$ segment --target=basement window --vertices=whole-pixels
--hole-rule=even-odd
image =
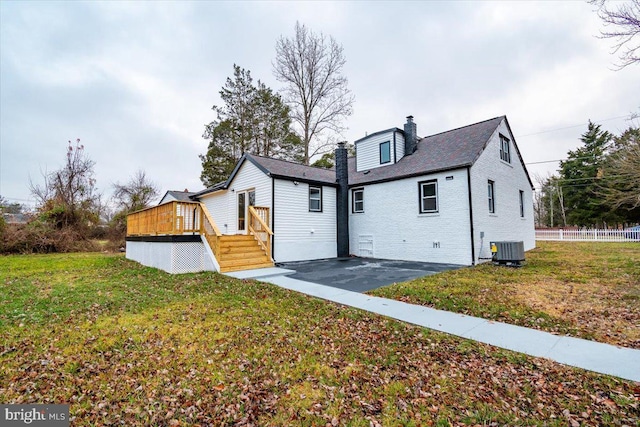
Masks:
[[[309,212],[322,212],[322,188],[320,187],[309,186]]]

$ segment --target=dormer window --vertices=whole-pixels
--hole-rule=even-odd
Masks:
[[[380,143],[380,164],[383,164],[388,163],[391,161],[390,154],[390,141],[388,141]]]
[[[505,135],[500,134],[500,156],[501,160],[506,161],[504,162],[510,163],[510,143],[509,139],[504,136]]]

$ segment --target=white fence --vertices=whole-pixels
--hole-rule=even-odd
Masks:
[[[536,236],[536,240],[557,241],[589,241],[612,242],[640,242],[640,231],[636,230],[617,230],[595,229],[565,230],[559,229],[547,230],[543,229],[539,229],[535,231]]]

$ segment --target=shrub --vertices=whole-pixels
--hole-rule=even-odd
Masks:
[[[25,225],[7,224],[4,230],[0,235],[0,253],[9,254],[23,253],[21,254],[34,253],[69,252],[76,252],[95,251],[99,250],[98,244],[86,238],[79,232],[71,227],[65,227],[57,230],[47,223],[40,220],[35,220]]]

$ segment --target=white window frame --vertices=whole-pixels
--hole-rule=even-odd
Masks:
[[[519,203],[520,213],[520,217],[523,218],[525,217],[524,200],[524,192],[523,190],[519,190]]]
[[[504,135],[500,134],[499,136],[500,140],[500,158],[507,163],[511,163],[511,151],[510,140],[506,137]]]
[[[364,213],[364,188],[360,188],[356,189],[352,189],[352,213]],[[356,194],[360,194],[361,196],[360,201],[356,200]],[[359,204],[362,206],[358,209],[357,205]]]
[[[437,179],[433,179],[435,180],[422,181],[418,183],[419,189],[419,214],[428,214],[435,213],[439,212],[438,193],[438,186]],[[435,209],[431,210],[424,210],[424,201],[427,199],[435,199]],[[433,185],[435,190],[435,194],[433,195],[426,196],[424,191],[425,187],[429,186]]]
[[[310,184],[309,189],[309,212],[322,212],[322,187],[320,186],[311,186]],[[317,209],[312,207],[312,202],[314,202],[315,201],[319,202],[318,203],[318,207]],[[312,190],[317,190],[317,197],[314,197],[314,194],[312,194]]]

